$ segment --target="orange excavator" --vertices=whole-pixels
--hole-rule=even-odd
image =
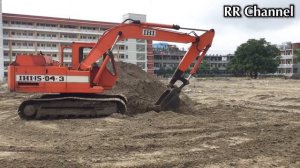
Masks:
[[[32,98],[21,103],[18,109],[19,116],[23,119],[31,119],[54,118],[62,116],[75,117],[83,116],[88,117],[106,116],[116,112],[121,113],[125,113],[127,109],[126,107],[127,99],[122,95],[102,94],[107,90],[111,90],[117,80],[118,76],[115,59],[112,51],[117,42],[126,39],[140,39],[186,43],[191,43],[190,47],[179,64],[168,85],[166,90],[157,101],[154,106],[157,111],[178,108],[180,103],[179,95],[183,87],[189,84],[190,77],[195,74],[208,49],[209,49],[212,43],[214,35],[214,30],[204,30],[200,29],[184,28],[177,25],[171,25],[141,22],[137,20],[128,19],[122,23],[109,29],[100,37],[97,43],[87,43],[73,42],[71,46],[67,47],[61,47],[61,54],[60,61],[52,60],[51,56],[39,55],[17,55],[15,61],[8,66],[8,87],[11,92],[32,93],[47,93],[39,97]],[[72,62],[71,66],[64,66],[63,56],[65,48],[72,48]],[[185,72],[195,59],[196,62],[188,77],[184,77]],[[176,31],[180,29],[192,30],[190,34]],[[84,57],[84,48],[90,49],[88,55]],[[194,31],[205,31],[199,37]],[[183,82],[179,87],[174,84],[179,81]]]

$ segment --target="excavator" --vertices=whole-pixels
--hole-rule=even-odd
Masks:
[[[118,25],[109,29],[98,39],[97,43],[92,43],[74,42],[69,46],[61,46],[60,61],[53,60],[52,57],[41,54],[37,55],[17,55],[15,60],[8,67],[8,87],[11,92],[28,93],[42,93],[43,95],[31,98],[22,102],[18,109],[18,114],[21,119],[30,120],[49,118],[72,117],[91,117],[106,116],[115,113],[126,113],[127,109],[127,101],[126,97],[120,94],[104,94],[105,91],[112,89],[118,79],[117,64],[115,57],[112,51],[118,41],[129,39],[139,39],[185,43],[191,43],[191,45],[180,62],[165,90],[153,106],[156,111],[177,109],[180,105],[180,100],[179,96],[183,87],[189,84],[189,80],[197,71],[201,62],[212,43],[213,39],[215,33],[213,29],[208,30],[179,27],[179,25],[172,25],[144,22],[138,20],[128,19]],[[72,63],[68,67],[64,63],[64,53],[67,48],[72,49]],[[187,78],[185,73],[192,64],[194,65]],[[85,57],[84,53],[85,48],[91,50]],[[201,31],[205,33],[197,36],[196,31]],[[181,32],[180,29],[190,31],[190,33]],[[179,86],[174,83],[181,81]]]

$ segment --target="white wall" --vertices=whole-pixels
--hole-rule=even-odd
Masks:
[[[122,59],[122,61],[134,64],[140,63],[144,63],[145,65],[144,71],[145,70],[146,72],[147,68],[147,42],[145,42],[145,51],[143,52],[138,52],[141,53],[145,53],[145,60],[137,60],[137,55],[136,57],[137,52],[136,47],[137,43],[136,39],[127,39],[129,40],[125,41],[125,45],[128,46],[128,49],[125,54],[129,55],[128,56],[128,59]],[[142,22],[146,22],[146,15],[142,14],[138,14],[128,13],[123,15],[123,21],[130,18],[130,19],[139,20]]]
[[[4,79],[4,59],[3,44],[3,32],[2,17],[2,0],[0,0],[0,81],[3,81]]]

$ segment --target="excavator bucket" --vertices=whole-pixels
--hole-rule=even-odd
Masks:
[[[164,91],[164,93],[163,93],[155,104],[158,108],[157,112],[158,111],[173,110],[176,110],[180,105],[180,100],[179,96],[181,91],[181,88],[177,88],[177,87],[175,88],[170,88]]]

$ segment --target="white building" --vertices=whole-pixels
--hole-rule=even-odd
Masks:
[[[147,64],[146,53],[147,55],[147,41],[142,39],[128,39],[126,42],[127,50],[128,60],[127,58],[126,62],[132,63],[137,65],[145,70],[146,70]],[[146,22],[146,15],[140,14],[135,14],[130,13],[123,15],[123,21],[127,19],[139,20],[142,22]]]
[[[291,76],[294,74],[300,73],[300,63],[298,63],[296,59],[295,52],[296,50],[300,49],[300,43],[296,43],[286,42],[279,45],[277,46],[279,49],[281,53],[280,62],[280,64],[277,71],[277,74],[288,76],[290,77]]]
[[[59,60],[60,56],[60,45],[70,45],[73,41],[86,42],[96,42],[101,35],[108,29],[120,23],[105,22],[73,19],[26,15],[3,13],[1,18],[2,20],[0,26],[0,38],[2,39],[3,34],[3,40],[0,40],[0,80],[3,80],[3,76],[7,71],[7,65],[14,60],[16,55],[21,54],[37,54],[41,52],[47,55],[52,56],[54,60]],[[149,58],[147,51],[149,41],[138,39],[131,39],[119,42],[118,42],[114,51],[115,55],[122,61],[136,64],[146,71],[151,71],[147,65],[147,58]],[[136,14],[129,14],[124,14],[123,19],[131,18],[132,19],[138,19],[142,21],[146,21],[146,15]],[[71,60],[71,50],[65,50],[64,60],[68,64]],[[3,49],[2,46],[2,41],[3,43]]]

